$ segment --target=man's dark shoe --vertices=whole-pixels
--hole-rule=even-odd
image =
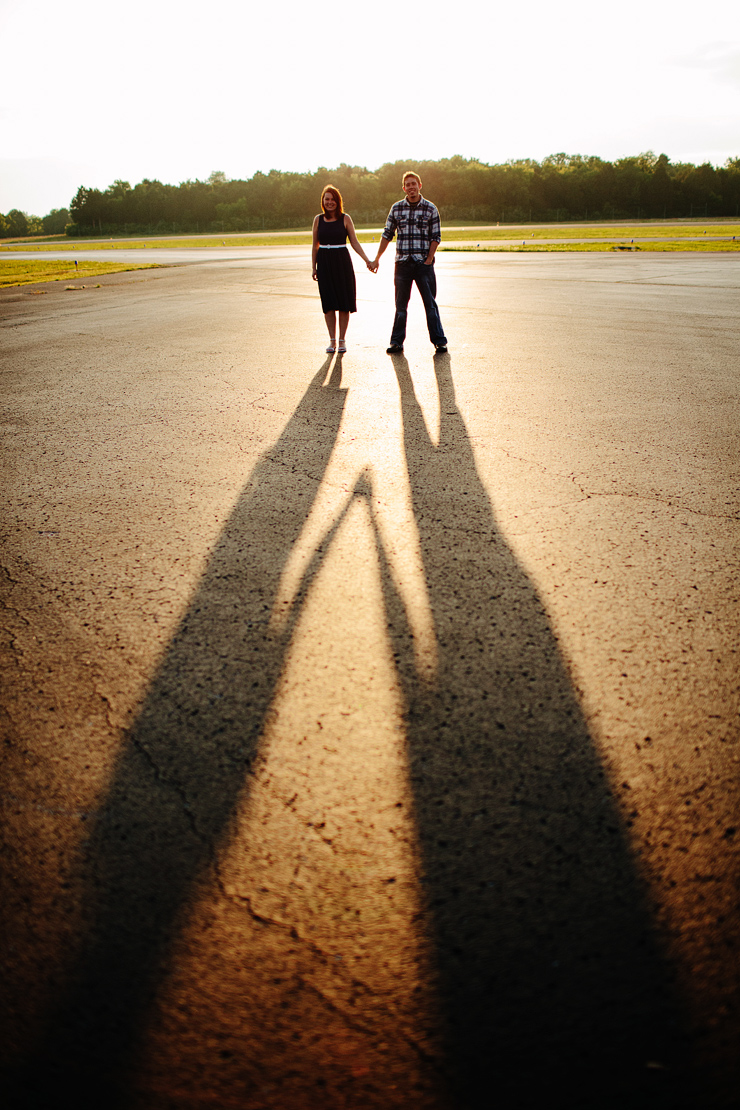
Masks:
[[[446,344],[441,344],[439,345],[435,345],[435,353],[447,353],[448,348]]]
[[[398,354],[403,353],[403,346],[398,344],[391,344],[387,349],[386,353],[391,354]]]

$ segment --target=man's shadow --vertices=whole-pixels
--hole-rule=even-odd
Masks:
[[[166,968],[172,940],[186,916],[198,883],[229,838],[237,804],[248,785],[266,715],[283,666],[298,613],[276,634],[268,626],[282,571],[310,513],[337,438],[347,393],[341,386],[341,360],[337,360],[325,385],[330,359],[324,361],[274,447],[260,459],[223,530],[198,588],[153,680],[137,718],[124,742],[81,864],[85,887],[85,935],[69,993],[49,1023],[49,1035],[18,1083],[33,1098],[61,1099],[66,1091],[83,1107],[128,1105],[127,1090],[142,1028]]]
[[[456,1106],[573,1106],[678,1105],[681,1040],[673,994],[652,933],[649,908],[601,760],[597,755],[549,620],[536,590],[498,529],[492,504],[478,473],[469,437],[456,402],[448,354],[434,359],[440,404],[440,444],[430,439],[405,357],[394,358],[402,408],[404,445],[439,658],[436,687],[417,674],[409,625],[379,544],[389,622],[405,696],[410,770],[424,871],[423,881],[438,968],[442,1012],[445,1016],[449,1071]]]

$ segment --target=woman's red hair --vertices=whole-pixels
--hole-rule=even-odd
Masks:
[[[322,212],[326,213],[323,201],[326,193],[331,193],[337,204],[337,210],[335,213],[336,219],[344,215],[343,202],[341,194],[337,188],[330,184],[325,186],[321,194],[321,204]]]

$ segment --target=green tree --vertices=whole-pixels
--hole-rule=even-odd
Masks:
[[[23,212],[16,209],[11,209],[6,216],[6,221],[8,229],[7,233],[9,237],[25,237],[29,232],[29,224],[27,215]]]
[[[64,234],[67,225],[70,221],[70,211],[66,208],[60,209],[53,209],[41,219],[43,231],[46,235],[53,235]]]
[[[102,219],[104,202],[102,193],[96,189],[91,189],[81,186],[78,190],[70,205],[70,212],[73,222],[81,235],[92,234],[97,226],[102,228]]]

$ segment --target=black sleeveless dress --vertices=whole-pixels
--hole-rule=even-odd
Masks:
[[[319,216],[318,233],[319,248],[317,255],[316,270],[323,312],[335,311],[356,312],[356,284],[354,270],[347,246],[347,233],[344,223],[343,217],[331,222],[326,221],[322,212]]]

